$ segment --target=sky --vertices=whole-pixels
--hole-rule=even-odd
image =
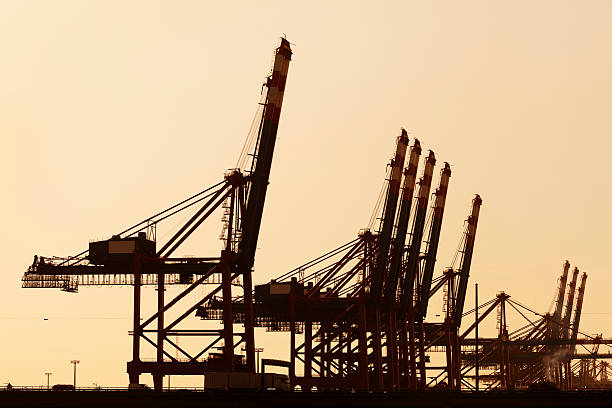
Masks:
[[[73,295],[56,290],[22,289],[20,279],[34,255],[72,255],[86,248],[90,240],[104,238],[222,179],[224,172],[235,165],[257,106],[262,85],[281,35],[291,41],[293,51],[254,271],[254,283],[263,283],[355,237],[368,223],[401,127],[438,156],[438,167],[446,160],[452,168],[436,274],[452,261],[474,193],[483,198],[467,302],[473,304],[473,283],[478,283],[480,300],[492,299],[499,290],[543,313],[549,309],[564,259],[589,274],[580,330],[612,337],[608,249],[612,202],[610,187],[612,116],[612,1],[546,1],[218,2],[196,1],[0,1],[0,120],[3,228],[0,285],[0,383],[46,385],[45,372],[52,372],[51,383],[72,382],[72,359],[79,359],[78,385],[126,386],[125,362],[130,359],[131,289],[93,286]],[[176,255],[218,256],[220,219],[213,217]],[[287,358],[288,338],[257,331],[257,342],[264,347],[263,357]],[[145,290],[145,311],[152,310],[154,290]],[[158,230],[158,239],[167,238],[171,225]],[[509,316],[510,326],[518,328],[517,316]],[[192,384],[194,379],[177,379],[176,384]],[[443,308],[440,300],[430,308]]]

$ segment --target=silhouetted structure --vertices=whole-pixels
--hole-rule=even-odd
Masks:
[[[244,164],[228,171],[222,181],[107,239],[89,243],[89,249],[71,257],[36,257],[22,279],[24,288],[56,288],[75,293],[80,285],[132,285],[134,298],[132,359],[127,365],[131,389],[140,389],[140,374],[152,373],[155,390],[161,391],[164,375],[208,375],[218,387],[232,388],[231,384],[250,384],[244,388],[256,388],[256,365],[254,327],[290,334],[289,362],[266,359],[261,368],[272,365],[289,369],[290,387],[305,390],[350,390],[401,391],[433,388],[453,390],[474,389],[471,370],[475,368],[474,343],[468,336],[496,308],[498,317],[498,337],[478,340],[479,368],[490,371],[479,376],[488,389],[523,387],[548,381],[561,388],[572,388],[572,384],[607,383],[607,366],[571,365],[571,360],[588,358],[575,353],[575,344],[600,344],[602,339],[577,339],[586,278],[583,273],[575,309],[573,305],[578,273],[576,268],[566,292],[569,264],[565,262],[554,313],[509,334],[506,319],[506,307],[525,308],[502,292],[476,309],[486,308],[461,335],[461,324],[469,313],[464,311],[482,199],[475,194],[454,261],[438,276],[434,276],[451,171],[449,163],[444,163],[431,205],[429,201],[437,157],[431,150],[424,156],[422,176],[416,181],[422,145],[415,139],[410,147],[407,132],[403,129],[398,137],[376,216],[380,225],[362,229],[355,239],[269,282],[253,288],[252,273],[291,54],[290,43],[284,38],[276,51],[272,73],[264,85],[258,118],[243,151]],[[219,256],[206,257],[172,257],[176,250],[217,210],[223,210],[222,250]],[[160,249],[156,238],[157,224],[190,208],[196,211]],[[157,312],[141,320],[141,291],[143,284],[157,287]],[[431,297],[443,290],[444,312],[443,322],[425,322]],[[220,329],[184,328],[185,319],[192,314],[206,320],[221,320]],[[194,353],[172,338],[179,336],[196,337],[202,341]],[[188,308],[180,309],[178,303],[196,295],[204,284],[209,289]],[[141,344],[143,340],[155,348],[155,360],[142,359]],[[169,301],[165,297],[165,286],[184,285],[185,289]],[[430,353],[444,352],[445,362],[441,367],[430,361]],[[180,313],[171,322],[165,321],[171,311]],[[243,324],[243,332],[235,331],[234,324]],[[235,350],[244,346],[246,359]],[[182,358],[171,354],[169,348],[180,353]]]

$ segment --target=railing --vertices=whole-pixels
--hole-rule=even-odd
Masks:
[[[54,391],[51,387],[47,388],[47,386],[19,386],[15,385],[10,388],[4,387],[0,387],[0,393],[7,392],[42,392],[65,393],[73,392],[72,390],[68,391]],[[77,387],[75,391],[82,392],[130,392],[134,390],[128,390],[128,387],[99,387]],[[163,392],[204,392],[205,390],[201,387],[198,388],[194,387],[163,387]],[[141,391],[153,391],[150,389],[138,390]]]
[[[44,275],[33,273],[26,273],[22,278],[22,288],[57,288],[69,291],[75,291],[80,286],[130,286],[134,284],[134,274],[109,274],[75,275]],[[183,276],[179,274],[170,274],[165,277],[165,285],[190,285],[193,281],[193,275]],[[157,275],[153,274],[142,274],[141,279],[141,285],[157,285]],[[222,277],[220,273],[214,273],[202,282],[202,284],[221,284]],[[238,278],[231,282],[233,286],[242,287],[242,281]]]

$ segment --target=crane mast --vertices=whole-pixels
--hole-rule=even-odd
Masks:
[[[459,275],[459,282],[457,288],[456,304],[454,310],[456,327],[460,327],[466,295],[471,264],[477,227],[482,200],[479,195],[476,195],[472,203],[472,211],[467,220],[467,235],[464,243],[463,254],[460,267],[458,271]]]
[[[264,205],[266,196],[277,133],[287,77],[288,69],[292,53],[289,42],[283,38],[279,47],[276,51],[273,73],[267,80],[265,85],[268,89],[263,116],[263,122],[257,145],[255,169],[251,175],[251,184],[248,193],[244,223],[242,227],[242,237],[239,247],[240,260],[238,268],[243,274],[250,270],[254,263],[255,251],[259,234]]]
[[[553,321],[552,330],[554,338],[558,338],[561,328],[560,324],[561,320],[561,315],[563,307],[564,298],[567,284],[567,280],[570,267],[570,263],[566,260],[564,263],[557,296],[555,311],[553,317]]]
[[[391,170],[386,199],[382,227],[378,239],[378,248],[374,273],[371,280],[371,300],[374,304],[379,301],[382,290],[387,265],[389,250],[399,195],[400,185],[407,147],[409,141],[407,133],[403,128],[401,134],[397,139],[395,155],[391,162]]]
[[[401,306],[400,311],[404,313],[412,308],[413,304],[414,288],[414,282],[417,272],[421,244],[426,216],[433,171],[436,161],[434,152],[430,150],[425,160],[425,166],[423,176],[418,182],[419,186],[418,194],[417,207],[411,233],[411,239],[401,296]]]
[[[579,329],[579,326],[583,301],[587,277],[587,274],[583,272],[579,289],[578,290],[578,295],[574,315],[574,319],[571,328],[572,332],[571,333],[571,353],[573,354],[575,350],[577,337]]]
[[[449,164],[445,162],[444,167],[441,171],[440,183],[434,194],[435,198],[433,206],[433,214],[428,236],[428,242],[422,280],[418,298],[417,311],[417,315],[423,320],[426,315],[433,275],[439,241],[446,198],[448,189],[448,185],[451,174],[451,169]]]
[[[419,158],[421,153],[420,141],[416,138],[413,145],[410,150],[409,162],[408,166],[404,171],[404,179],[398,220],[396,230],[396,236],[393,242],[391,262],[389,272],[389,278],[385,290],[385,298],[388,306],[396,302],[397,284],[403,258],[408,226],[418,167]]]
[[[239,245],[239,258],[237,268],[237,272],[243,276],[245,304],[245,334],[247,365],[251,371],[255,371],[254,323],[251,273],[253,266],[264,206],[281,111],[289,66],[292,54],[290,43],[283,37],[280,45],[277,49],[272,74],[268,79],[266,85],[268,89],[267,98],[263,115],[263,122],[257,146],[255,169],[251,176],[251,185],[248,195],[244,220],[242,227],[242,238]]]
[[[562,330],[563,338],[568,339],[569,337],[569,328],[572,311],[573,303],[576,289],[577,279],[579,272],[578,268],[575,267],[573,270],[572,279],[569,286],[567,302],[566,303],[565,311],[562,322]]]

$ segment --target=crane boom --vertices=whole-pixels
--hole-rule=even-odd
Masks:
[[[250,271],[254,263],[254,259],[269,179],[273,155],[289,65],[292,53],[289,42],[283,38],[280,45],[277,49],[272,75],[268,78],[266,85],[268,90],[263,117],[263,122],[257,145],[255,168],[251,176],[251,183],[246,206],[246,212],[242,229],[242,237],[239,247],[240,260],[237,269],[242,273]]]
[[[250,371],[255,372],[254,318],[252,292],[252,278],[251,273],[254,263],[255,255],[269,179],[273,155],[286,83],[288,70],[292,54],[290,43],[283,37],[276,51],[272,75],[268,78],[266,85],[268,89],[261,131],[257,145],[255,168],[251,176],[251,184],[247,199],[245,215],[242,226],[242,238],[239,245],[239,258],[236,272],[243,276],[245,312],[245,336],[247,363]]]
[[[567,280],[570,267],[570,263],[566,260],[563,266],[563,271],[560,280],[556,303],[555,311],[553,317],[553,324],[552,329],[554,338],[558,338],[561,328],[559,324],[561,320],[561,315],[563,307],[564,298],[567,284]]]
[[[451,169],[449,164],[445,162],[444,167],[441,171],[440,183],[434,194],[435,198],[433,206],[433,215],[428,235],[428,243],[426,252],[426,256],[422,280],[418,300],[417,315],[425,319],[429,298],[429,294],[431,287],[434,269],[441,230],[442,221],[447,193],[449,180],[451,173]]]
[[[375,267],[371,282],[371,296],[372,302],[378,302],[381,294],[387,265],[389,250],[399,195],[400,185],[407,147],[409,141],[407,133],[403,128],[401,134],[397,139],[395,155],[391,162],[391,172],[387,190],[382,226],[378,239],[378,248]]]
[[[579,270],[575,267],[573,270],[572,280],[571,280],[568,291],[568,296],[567,301],[565,307],[565,311],[562,322],[562,329],[563,338],[568,339],[569,337],[569,328],[572,310],[576,287]]]
[[[404,171],[404,180],[402,188],[402,194],[395,238],[393,242],[391,262],[389,272],[389,278],[385,290],[385,299],[388,306],[395,303],[397,290],[397,283],[402,263],[409,220],[417,173],[419,159],[421,152],[420,142],[416,138],[410,151],[408,167]]]
[[[571,337],[572,342],[571,351],[572,355],[574,352],[578,333],[582,307],[584,297],[585,285],[586,287],[587,274],[583,272],[579,289],[578,290],[578,295],[574,314],[574,318],[571,329],[572,330]]]
[[[401,312],[405,312],[411,309],[413,305],[413,301],[414,281],[417,273],[419,256],[427,210],[433,172],[436,161],[434,152],[430,150],[425,160],[425,166],[423,176],[419,181],[419,186],[417,206],[411,233],[411,240],[402,289],[401,298]]]
[[[467,235],[464,243],[463,254],[459,271],[459,281],[457,289],[456,305],[454,310],[456,326],[460,327],[466,295],[471,264],[480,209],[482,202],[480,195],[476,195],[472,203],[472,211],[467,220]]]

